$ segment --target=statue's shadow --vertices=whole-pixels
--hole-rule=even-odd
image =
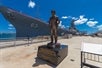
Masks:
[[[33,59],[35,59],[35,63],[31,66],[33,67],[37,67],[37,66],[46,64],[52,67],[52,68],[56,68],[56,66],[52,64],[51,64],[48,62],[41,59],[37,57]]]

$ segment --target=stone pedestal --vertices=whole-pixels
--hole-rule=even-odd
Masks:
[[[37,57],[47,61],[55,65],[57,65],[61,62],[62,62],[63,59],[67,56],[68,52],[68,46],[66,45],[60,45],[60,48],[48,48],[47,45],[41,45],[43,46],[39,46],[38,50]]]

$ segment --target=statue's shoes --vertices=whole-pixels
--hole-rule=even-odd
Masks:
[[[55,46],[55,48],[60,48],[61,46],[61,44],[60,43],[56,43]]]

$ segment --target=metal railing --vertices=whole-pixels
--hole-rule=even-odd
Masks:
[[[48,37],[42,37],[38,36],[40,37],[29,38],[31,37],[27,38],[29,37],[20,37],[15,39],[1,40],[0,41],[0,48],[14,47],[15,46],[28,45],[29,46],[31,44],[43,42],[49,41],[51,39]]]
[[[86,68],[88,67],[93,68],[101,68],[99,67],[98,66],[98,65],[91,64],[86,61],[90,61],[102,64],[102,55],[95,54],[86,52],[81,52],[81,68],[85,67],[83,66],[88,66]]]

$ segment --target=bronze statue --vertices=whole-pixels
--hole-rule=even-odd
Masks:
[[[55,40],[55,45],[57,42],[57,33],[58,25],[60,22],[58,18],[55,14],[56,14],[55,10],[52,10],[51,12],[52,16],[50,17],[49,22],[51,33],[51,43],[53,43],[54,38]]]
[[[55,12],[53,9],[51,12],[52,16],[50,18],[49,23],[51,30],[51,42],[46,45],[48,46],[45,45],[39,46],[38,50],[37,57],[46,61],[50,62],[56,66],[60,63],[61,63],[63,59],[67,56],[68,52],[68,46],[66,45],[62,45],[59,43],[57,43],[57,31],[59,22],[60,22],[58,18],[55,14]],[[55,38],[55,43],[53,43],[53,41]]]

